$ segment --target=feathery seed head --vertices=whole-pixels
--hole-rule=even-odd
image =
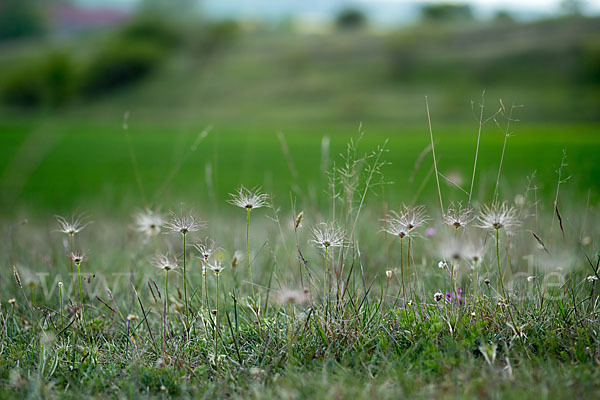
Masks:
[[[344,234],[340,228],[336,227],[334,223],[327,223],[323,222],[317,227],[313,228],[313,238],[312,242],[322,249],[326,249],[330,247],[344,247]]]
[[[467,224],[473,220],[472,210],[470,207],[464,208],[460,202],[456,204],[453,201],[449,206],[447,211],[443,218],[445,223],[456,228],[457,229],[461,227],[466,227]]]
[[[389,279],[391,279],[393,275],[393,271],[391,270],[386,270],[386,277]]]
[[[70,258],[76,266],[78,266],[82,263],[85,258],[85,253],[75,252],[69,255]]]
[[[156,235],[161,232],[161,227],[165,224],[165,220],[161,214],[152,210],[148,208],[144,212],[140,212],[134,215],[135,222],[135,226],[136,231],[141,232],[149,236]]]
[[[510,231],[513,228],[518,227],[520,223],[517,217],[517,210],[513,207],[509,207],[507,203],[503,202],[500,206],[496,202],[490,206],[484,205],[478,218],[479,222],[479,227],[484,229],[497,230],[503,228]]]
[[[84,213],[77,216],[72,215],[70,221],[61,216],[55,216],[56,219],[60,227],[56,231],[68,234],[72,236],[79,232],[93,222],[85,220],[89,217]]]
[[[222,261],[218,260],[214,260],[212,263],[208,264],[208,268],[212,270],[216,275],[219,275],[225,267],[224,266]]]
[[[238,251],[235,251],[231,262],[231,266],[232,268],[236,268],[241,261],[242,259],[243,261],[244,254],[242,251],[236,250]]]
[[[291,289],[287,288],[284,288],[278,291],[276,299],[278,303],[282,305],[293,304],[300,304],[305,303],[308,299],[306,294],[304,290]]]
[[[175,212],[171,211],[171,218],[169,222],[164,225],[165,227],[173,232],[178,233],[185,235],[188,233],[197,231],[201,229],[205,228],[206,224],[204,222],[197,220],[191,212],[186,216],[181,210],[180,215],[175,214]]]
[[[206,261],[208,261],[210,257],[220,250],[216,245],[215,241],[209,238],[207,238],[202,242],[194,245],[194,246],[200,254],[200,258]]]
[[[134,321],[138,319],[138,316],[134,314],[128,314],[127,319],[129,321]]]
[[[263,207],[268,205],[269,195],[265,193],[261,193],[260,188],[256,188],[248,189],[243,186],[240,186],[236,193],[230,193],[231,199],[227,201],[233,205],[250,210]]]
[[[456,239],[449,239],[442,242],[440,246],[440,255],[446,260],[458,260],[464,258],[465,254],[465,246],[463,241]]]
[[[175,269],[178,267],[177,263],[177,259],[174,257],[170,257],[168,253],[166,254],[156,254],[151,261],[155,267],[164,271],[170,271]]]
[[[390,234],[398,237],[403,238],[409,234],[409,230],[406,224],[404,219],[394,211],[392,211],[387,214],[385,218],[381,220],[384,224],[383,231]]]
[[[464,249],[464,254],[467,259],[475,266],[480,264],[483,260],[485,252],[485,246],[481,242],[477,241],[472,241],[467,243]]]
[[[400,214],[404,224],[409,232],[416,228],[424,225],[428,221],[428,217],[425,213],[426,211],[426,207],[422,205],[416,206],[410,206],[403,205],[404,211]]]

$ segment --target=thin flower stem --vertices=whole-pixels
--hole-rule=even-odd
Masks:
[[[74,234],[71,233],[70,236],[70,243],[69,258],[71,259],[70,263],[71,271],[71,288],[73,288],[74,280],[74,263],[72,258],[71,257],[72,253],[73,255],[73,240]]]
[[[59,295],[60,309],[61,325],[61,329],[64,325],[63,310],[63,296],[62,289],[62,285],[63,284],[59,285]]]
[[[78,278],[79,288],[80,305],[81,309],[82,319],[85,327],[85,319],[83,302],[82,297],[81,281],[80,270],[80,263],[76,263],[77,269]]]
[[[169,300],[168,283],[168,270],[166,270],[165,281],[166,302],[166,306],[167,312],[168,314],[169,306]]]
[[[207,261],[204,258],[204,266],[202,272],[202,291],[203,295],[201,295],[201,298],[204,306],[206,309],[208,302],[208,298],[206,280]]]
[[[506,295],[506,291],[504,285],[503,279],[503,275],[501,269],[500,255],[499,248],[499,229],[496,229],[496,249],[497,261],[498,273],[501,287],[504,298],[505,301],[509,301]]]
[[[217,272],[216,277],[216,310],[215,321],[216,319],[215,326],[214,334],[215,348],[215,366],[217,363],[218,339],[219,317],[219,275]]]
[[[406,299],[405,287],[404,278],[404,271],[403,252],[403,238],[402,236],[400,240],[401,254],[401,278],[402,290],[402,294],[405,301]]]
[[[184,293],[185,307],[186,327],[188,323],[188,304],[187,289],[186,268],[186,234],[183,234],[183,281]]]
[[[324,289],[323,291],[324,301],[326,300],[328,296],[327,285],[327,276],[328,256],[328,248],[326,245],[325,250],[324,270]]]
[[[252,294],[253,298],[255,296],[254,289],[250,259],[249,240],[249,234],[250,214],[251,210],[249,207],[247,210],[247,225],[246,236],[247,258],[247,262],[249,274],[250,282],[252,290]]]

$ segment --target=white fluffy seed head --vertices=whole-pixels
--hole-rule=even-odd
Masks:
[[[88,217],[86,213],[83,213],[77,216],[73,215],[70,220],[68,220],[61,216],[55,216],[60,228],[55,231],[61,232],[73,236],[79,232],[93,222],[91,221],[86,221]]]
[[[163,216],[158,212],[147,208],[145,211],[134,214],[135,230],[141,232],[149,236],[156,235],[160,233],[161,229],[165,223]]]
[[[334,223],[326,223],[324,222],[313,228],[313,238],[312,242],[322,249],[327,249],[330,247],[344,247],[344,235],[341,229],[337,227]]]
[[[236,193],[230,193],[231,199],[227,201],[233,205],[250,210],[263,207],[268,205],[269,195],[265,193],[261,193],[260,188],[256,188],[248,189],[243,186],[240,186]]]
[[[517,217],[517,210],[513,207],[509,207],[507,203],[503,202],[500,206],[496,202],[490,206],[484,205],[478,218],[480,228],[494,230],[504,229],[509,231],[519,226],[520,223]]]
[[[166,254],[156,254],[152,260],[152,263],[155,267],[164,271],[170,271],[178,268],[177,261],[176,257],[170,257],[168,253]]]

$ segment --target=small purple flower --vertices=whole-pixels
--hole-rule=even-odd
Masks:
[[[445,297],[446,303],[451,303],[453,302],[459,305],[464,305],[463,295],[463,291],[459,286],[456,291],[452,293],[446,293]]]
[[[435,235],[435,229],[431,227],[429,228],[427,228],[425,232],[427,236],[431,236]]]

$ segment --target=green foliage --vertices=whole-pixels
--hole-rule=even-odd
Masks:
[[[421,6],[421,15],[423,20],[427,22],[440,23],[456,23],[474,20],[473,14],[470,5],[458,3],[433,3],[429,4],[425,4]]]
[[[350,8],[341,10],[336,17],[335,22],[338,29],[346,30],[351,29],[357,29],[361,28],[366,25],[367,19],[363,12],[361,10],[355,9]]]
[[[41,35],[45,29],[45,22],[40,9],[40,2],[37,0],[3,0],[0,4],[0,40],[37,36]]]
[[[165,58],[166,52],[162,46],[147,42],[117,40],[107,45],[98,52],[89,63],[83,74],[82,81],[82,91],[85,96],[96,96],[138,81],[145,77],[156,69]]]
[[[88,65],[83,72],[82,83],[82,91],[85,96],[97,96],[136,82],[144,78],[157,69],[177,46],[181,40],[178,33],[169,26],[155,19],[140,19],[131,23],[106,44],[88,61]]]
[[[16,106],[27,107],[47,106],[54,107],[61,106],[72,100],[75,93],[77,81],[77,73],[73,62],[67,53],[52,53],[46,56],[38,57],[26,61],[11,70],[0,83],[0,95],[5,103]]]

